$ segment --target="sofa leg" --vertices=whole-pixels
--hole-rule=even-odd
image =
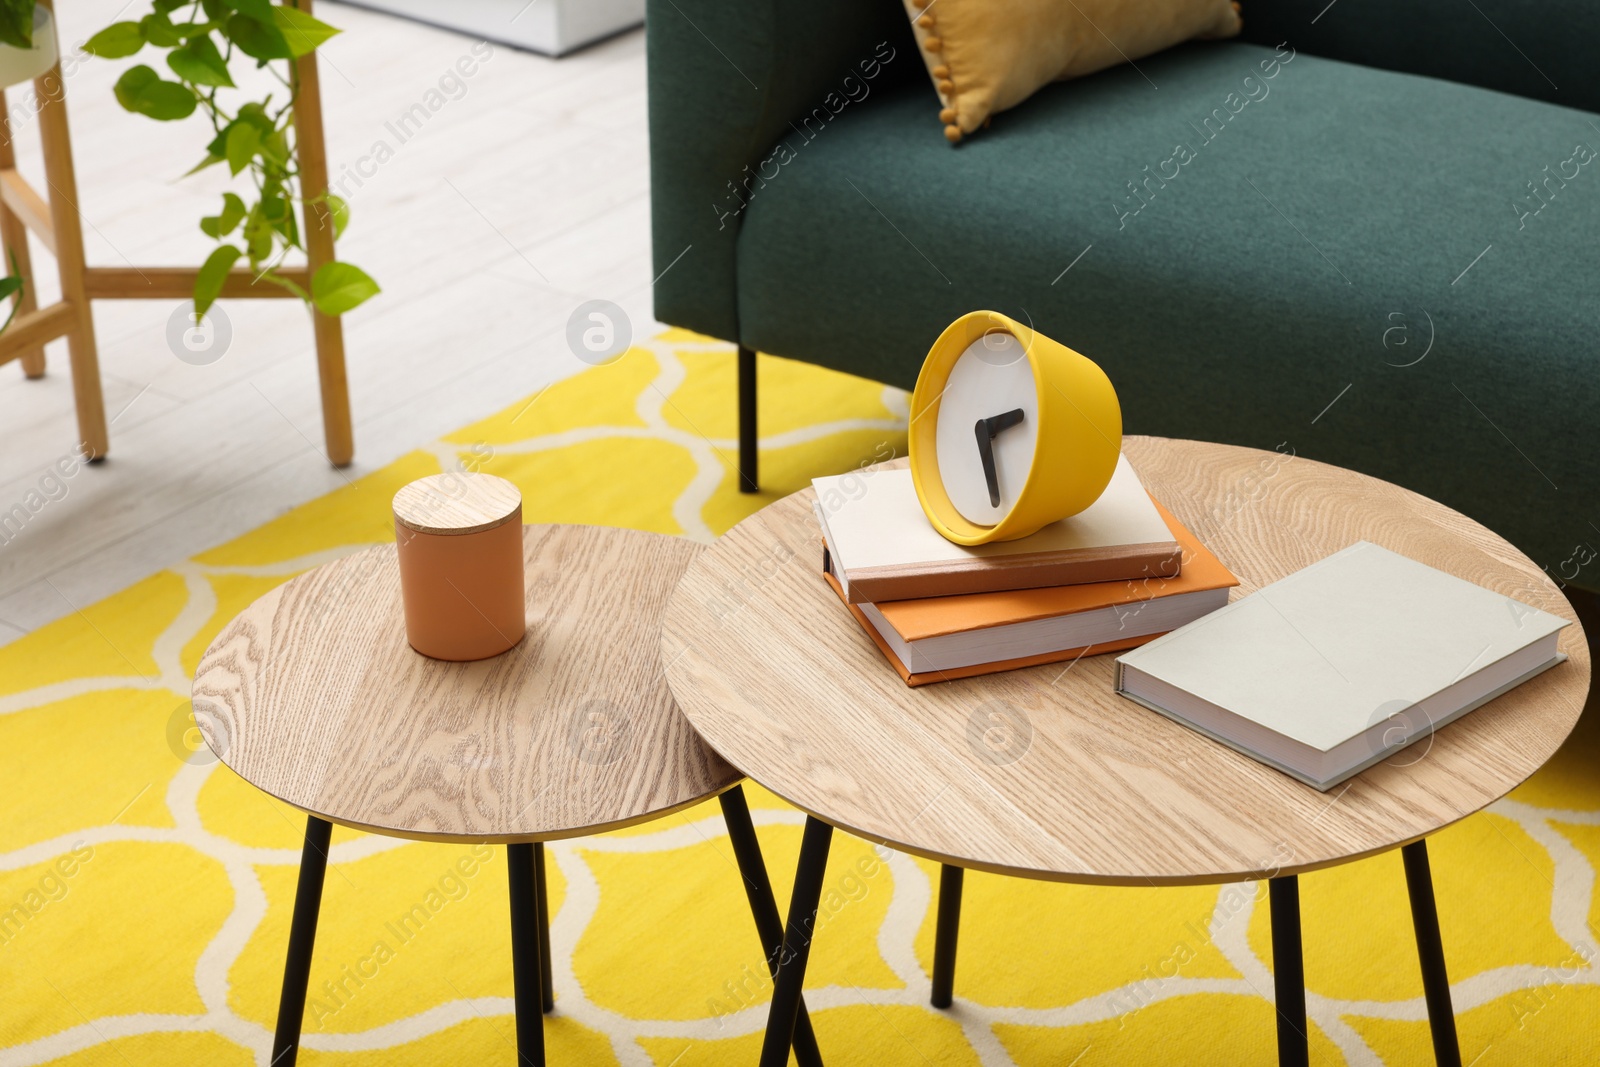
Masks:
[[[756,352],[740,344],[738,348],[737,378],[738,382],[739,463],[740,492],[745,493],[759,492],[757,421]]]

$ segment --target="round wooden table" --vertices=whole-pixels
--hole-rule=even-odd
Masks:
[[[250,783],[309,814],[272,1059],[274,1067],[292,1065],[297,1051],[332,822],[407,839],[506,843],[510,876],[512,941],[519,1060],[543,1063],[542,1012],[553,1008],[542,842],[629,826],[719,796],[763,944],[775,966],[783,928],[736,772],[704,744],[677,711],[659,661],[659,621],[668,597],[701,548],[686,539],[602,527],[528,526],[523,532],[528,630],[520,644],[502,655],[476,662],[444,662],[417,654],[407,643],[394,545],[376,546],[307,572],[259,599],[224,628],[201,659],[192,692],[196,723],[219,758]],[[801,1058],[815,1063],[814,1040]]]
[[[1149,886],[1269,879],[1280,1061],[1303,1065],[1309,1057],[1296,875],[1402,846],[1437,1056],[1442,1064],[1460,1062],[1423,838],[1491,803],[1525,780],[1553,754],[1579,718],[1591,671],[1585,636],[1576,620],[1559,638],[1568,660],[1325,794],[1114,694],[1111,655],[908,689],[820,576],[820,536],[809,488],[771,505],[731,530],[691,565],[665,613],[661,651],[673,693],[696,730],[736,768],[809,813],[761,1063],[781,1064],[799,996],[832,827],[943,863],[932,992],[936,1006],[950,1004],[962,868],[1069,882]],[[1188,441],[1129,437],[1123,447],[1148,489],[1239,577],[1236,599],[1364,538],[1564,618],[1575,619],[1566,599],[1536,565],[1491,530],[1436,502],[1380,480],[1287,454]]]

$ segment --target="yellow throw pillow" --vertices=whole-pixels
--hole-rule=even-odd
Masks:
[[[1047,83],[1077,77],[1137,59],[1194,38],[1224,38],[1236,35],[1241,27],[1237,3],[1227,0],[903,0],[943,108],[939,117],[952,144],[981,127],[993,113],[1015,106]]]

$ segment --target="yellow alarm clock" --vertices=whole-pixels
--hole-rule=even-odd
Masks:
[[[1116,393],[1104,371],[1085,356],[996,312],[977,310],[954,321],[934,342],[920,372],[911,401],[909,449],[911,471],[922,507],[937,531],[955,544],[974,545],[1026,537],[1046,525],[1084,510],[1102,494],[1114,473],[1121,450],[1122,418]]]

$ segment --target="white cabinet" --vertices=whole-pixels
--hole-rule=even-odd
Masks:
[[[644,23],[645,0],[340,0],[354,5],[406,17],[495,42],[555,56],[563,55],[608,36]]]

